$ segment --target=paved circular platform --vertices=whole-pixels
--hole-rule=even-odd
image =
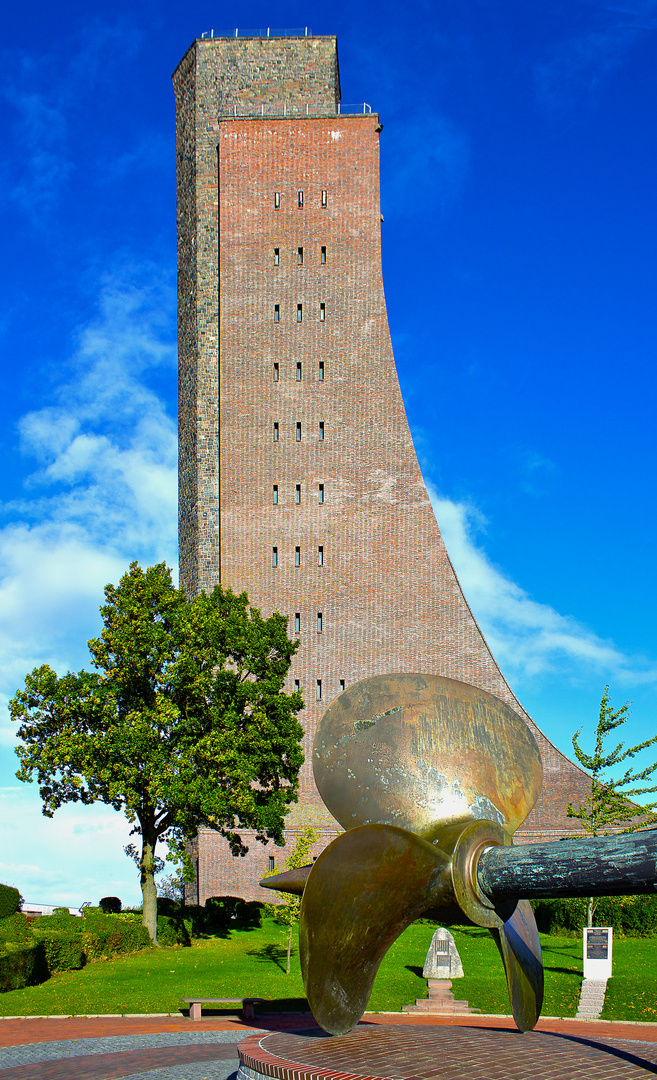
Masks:
[[[280,1032],[254,1035],[239,1043],[240,1066],[237,1080],[260,1080],[265,1077],[280,1080],[560,1080],[639,1080],[657,1074],[657,1044],[633,1039],[610,1039],[537,1031],[522,1034],[515,1030],[501,1028],[391,1025],[386,1026],[361,1024],[348,1035],[333,1037],[318,1029],[293,1034]]]

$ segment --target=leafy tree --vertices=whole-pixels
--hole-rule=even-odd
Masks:
[[[103,802],[124,813],[141,839],[139,863],[143,902],[143,922],[156,942],[156,844],[165,840],[176,857],[184,859],[184,845],[201,826],[212,828],[227,839],[234,855],[247,852],[236,829],[254,829],[258,841],[282,843],[285,811],[297,797],[298,773],[304,757],[298,744],[303,732],[295,716],[303,706],[300,694],[284,694],[284,680],[297,645],[287,638],[287,619],[278,613],[264,620],[246,597],[218,587],[190,602],[171,582],[171,571],[162,563],[144,571],[134,562],[117,587],[108,584],[101,612],[104,627],[100,637],[88,642],[94,670],[59,677],[47,664],[33,670],[10,703],[11,718],[20,722],[19,779],[30,782],[36,773],[46,817],[68,802]]]
[[[171,873],[157,883],[157,894],[158,898],[164,898],[172,900],[179,904],[184,904],[184,891],[185,881],[183,875],[179,873]]]
[[[290,975],[292,941],[294,930],[298,923],[300,915],[302,897],[297,895],[275,891],[275,895],[280,902],[275,905],[269,905],[276,920],[287,928],[287,955],[286,974]],[[312,861],[311,856],[312,847],[318,838],[316,831],[307,825],[299,836],[290,856],[285,860],[285,868],[289,870],[303,867]],[[280,870],[273,870],[264,876],[271,876],[281,872]]]
[[[602,776],[605,772],[657,742],[657,735],[625,750],[622,741],[611,751],[605,752],[604,745],[609,733],[627,722],[630,703],[626,702],[621,708],[614,710],[609,703],[609,687],[606,686],[601,700],[594,752],[588,755],[580,746],[581,729],[573,736],[572,743],[577,760],[590,772],[590,792],[577,811],[569,803],[566,816],[581,820],[583,831],[592,836],[614,832],[632,832],[657,822],[657,800],[640,806],[630,800],[636,797],[657,791],[657,785],[645,786],[641,782],[650,779],[657,766],[657,762],[636,773],[631,767],[617,779]],[[587,910],[587,925],[592,926],[598,899],[590,897]]]

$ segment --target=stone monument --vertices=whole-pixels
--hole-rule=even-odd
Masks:
[[[436,1014],[471,1013],[480,1011],[468,1007],[468,1002],[463,1000],[455,1000],[452,990],[452,980],[464,977],[463,967],[453,935],[445,928],[441,927],[435,931],[428,950],[423,969],[423,977],[427,979],[428,987],[428,997],[417,999],[414,1006],[403,1006],[403,1012],[420,1012]]]

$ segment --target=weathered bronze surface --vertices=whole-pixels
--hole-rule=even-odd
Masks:
[[[584,838],[565,839],[555,844],[541,844],[523,845],[512,850],[492,849],[481,856],[477,869],[478,887],[497,902],[504,898],[516,899],[521,895],[531,899],[543,897],[642,894],[654,894],[657,877],[657,828],[653,827],[630,834]]]
[[[539,939],[531,906],[520,897],[651,891],[657,879],[657,829],[629,836],[513,848],[512,834],[531,810],[540,791],[542,774],[539,751],[525,723],[504,703],[477,688],[435,676],[397,674],[369,679],[350,688],[330,705],[317,732],[313,754],[314,776],[326,805],[346,830],[309,866],[263,880],[262,886],[303,895],[300,924],[300,954],[306,992],[316,1020],[329,1032],[343,1035],[357,1023],[366,1007],[378,966],[389,947],[408,925],[423,914],[435,913],[445,920],[490,928],[503,960],[514,1018],[521,1031],[533,1028],[540,1014],[543,995],[543,972]]]
[[[351,686],[330,705],[318,728],[313,750],[313,768],[317,786],[327,807],[345,829],[374,822],[397,825],[430,840],[448,824],[458,825],[476,819],[495,821],[512,834],[530,812],[541,790],[542,770],[539,750],[526,724],[507,705],[476,687],[438,676],[395,674],[372,678]]]
[[[386,825],[374,824],[357,828],[340,835],[318,858],[309,877],[303,896],[299,936],[302,970],[310,1007],[319,1025],[333,1034],[345,1033],[356,1025],[367,1005],[373,982],[381,960],[398,935],[439,898],[449,894],[449,854],[408,831]]]

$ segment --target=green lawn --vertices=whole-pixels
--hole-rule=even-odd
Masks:
[[[262,928],[194,942],[192,948],[147,949],[129,956],[90,964],[81,971],[58,974],[42,985],[0,994],[0,1015],[175,1012],[180,1006],[180,997],[253,996],[275,1001],[277,1009],[307,1009],[296,952],[290,977],[285,975],[285,950],[280,928],[266,919]],[[617,939],[614,943],[614,977],[609,984],[604,1019],[657,1020],[657,938],[649,939]],[[369,1009],[394,1012],[426,994],[426,983],[420,973],[434,927],[415,923],[398,939],[384,959],[374,987]],[[467,976],[453,983],[455,996],[488,1013],[509,1013],[502,963],[491,936],[484,930],[470,928],[453,930]],[[581,939],[543,936],[542,940],[546,973],[545,1015],[573,1016],[576,1010],[581,978]]]

